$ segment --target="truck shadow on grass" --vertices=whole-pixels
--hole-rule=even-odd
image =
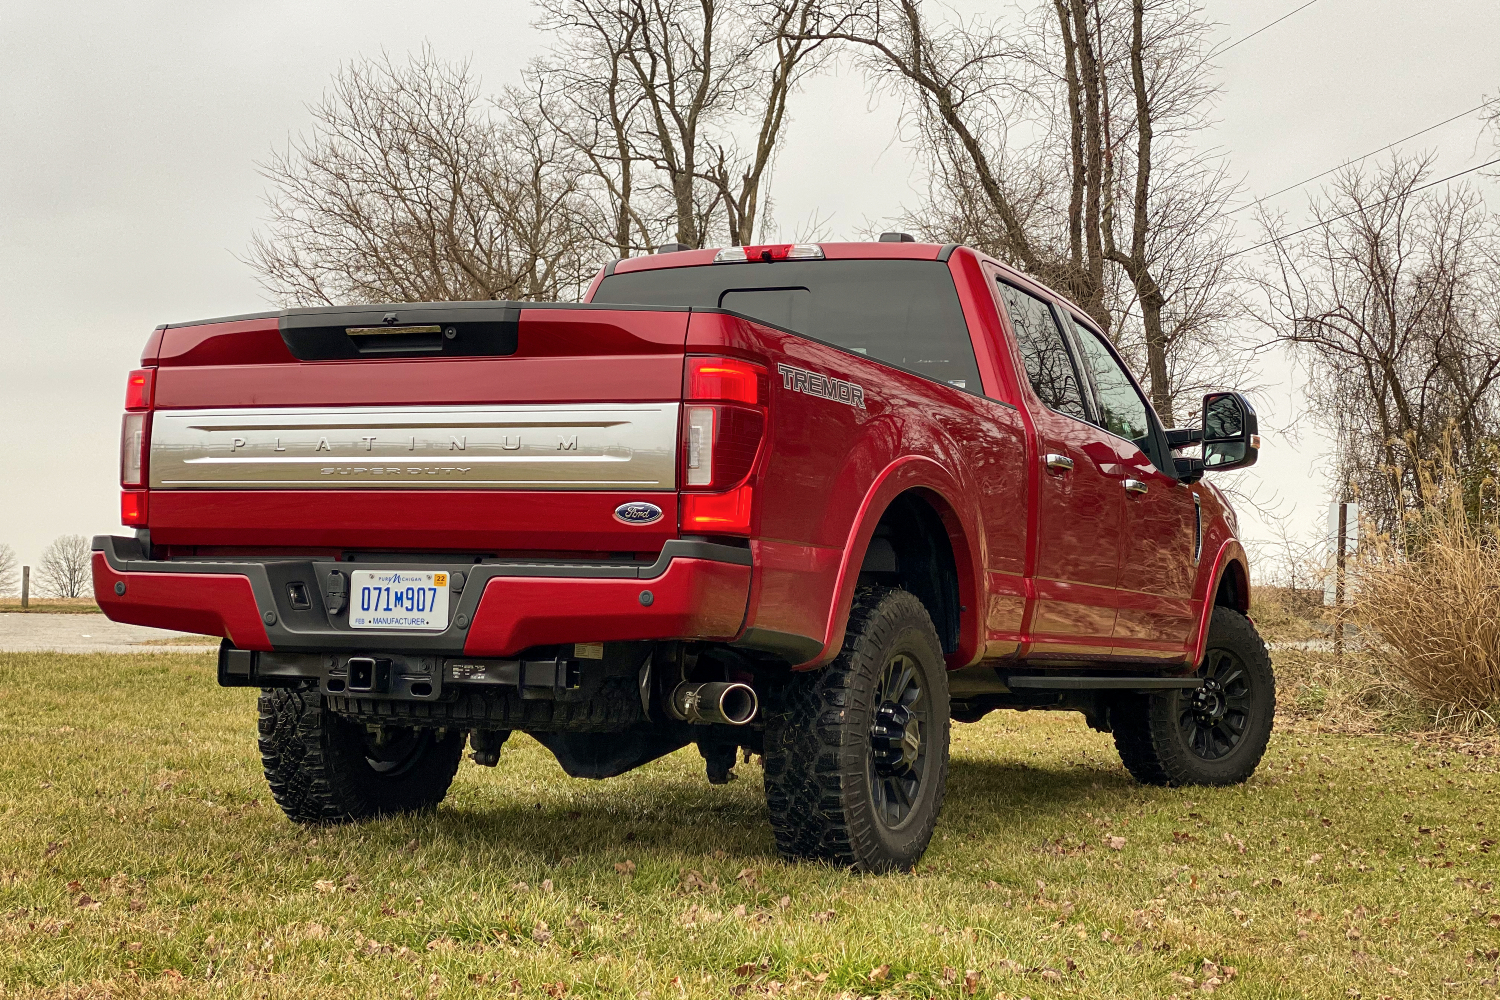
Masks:
[[[616,861],[648,855],[719,855],[760,865],[778,859],[765,812],[758,767],[739,765],[737,780],[720,789],[674,774],[647,774],[631,780],[596,783],[560,777],[534,800],[503,792],[507,801],[495,804],[485,787],[471,788],[420,821],[427,836],[442,838],[458,849],[507,850],[545,863],[586,858]],[[1087,801],[1099,800],[1116,809],[1127,797],[1142,791],[1125,772],[1075,767],[1045,767],[1004,760],[958,760],[951,764],[944,810],[937,832],[976,839],[992,835],[1001,827],[1012,832],[1044,829]],[[405,823],[392,839],[408,835]]]

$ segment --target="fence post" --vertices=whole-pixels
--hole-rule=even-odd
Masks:
[[[30,566],[23,566],[22,573],[21,606],[23,610],[29,608],[29,588]]]

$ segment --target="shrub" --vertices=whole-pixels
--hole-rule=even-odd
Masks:
[[[1394,536],[1377,536],[1361,548],[1357,583],[1349,618],[1371,638],[1376,651],[1385,655],[1388,667],[1419,696],[1437,705],[1437,721],[1465,728],[1494,723],[1500,700],[1500,528],[1493,503],[1476,502],[1474,477],[1458,473],[1450,459],[1442,457],[1420,470],[1417,487],[1419,499]],[[1493,494],[1493,479],[1483,488]]]

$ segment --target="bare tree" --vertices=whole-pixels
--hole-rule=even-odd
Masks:
[[[920,142],[934,170],[929,203],[910,217],[920,229],[945,240],[970,242],[1029,271],[1071,297],[1124,346],[1139,344],[1138,364],[1163,420],[1174,422],[1176,398],[1226,377],[1205,377],[1204,360],[1233,367],[1218,335],[1235,311],[1225,262],[1230,231],[1220,214],[1234,191],[1219,160],[1193,149],[1190,138],[1206,124],[1214,93],[1205,52],[1207,25],[1195,0],[1042,0],[1016,18],[933,24],[918,0],[848,0],[842,23],[826,32],[863,50],[871,74],[909,96]]]
[[[38,566],[39,587],[43,592],[56,597],[73,598],[82,596],[89,591],[91,584],[89,540],[83,536],[74,534],[57,537],[44,551]]]
[[[720,237],[736,245],[750,242],[762,221],[776,153],[788,122],[789,100],[805,77],[820,67],[825,43],[815,32],[823,18],[817,0],[543,0],[540,26],[557,37],[552,54],[532,66],[529,77],[549,120],[589,164],[609,223],[608,245],[619,255],[671,241],[696,248]]]
[[[579,172],[569,145],[523,111],[516,94],[486,102],[466,64],[445,63],[426,47],[401,66],[388,59],[360,60],[339,71],[328,96],[312,109],[314,128],[261,166],[272,187],[268,229],[253,238],[249,260],[265,287],[280,299],[295,304],[492,299],[574,298],[592,266],[590,247],[578,216],[587,206],[577,190]]]
[[[1472,189],[1421,190],[1431,160],[1396,157],[1370,177],[1354,169],[1340,174],[1311,206],[1315,225],[1302,235],[1279,235],[1287,228],[1282,218],[1262,215],[1261,222],[1271,243],[1260,286],[1266,297],[1261,320],[1308,372],[1307,391],[1319,422],[1336,435],[1339,447],[1339,481],[1344,500],[1356,497],[1380,530],[1394,531],[1408,502],[1425,503],[1418,464],[1452,445],[1460,464],[1483,463],[1500,428],[1500,227]]]
[[[9,544],[0,543],[0,595],[11,595],[17,593],[19,588],[19,561],[15,551]]]

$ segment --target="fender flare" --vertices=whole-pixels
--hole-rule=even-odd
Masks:
[[[861,502],[844,546],[825,631],[823,652],[798,668],[811,669],[831,663],[841,649],[859,573],[876,526],[894,500],[908,491],[919,490],[929,493],[939,501],[932,506],[947,529],[957,571],[960,606],[969,610],[960,612],[958,650],[947,657],[950,670],[977,662],[983,647],[979,634],[979,595],[984,593],[979,575],[984,564],[981,539],[965,526],[977,523],[975,512],[961,512],[951,499],[962,494],[956,479],[937,462],[927,457],[907,455],[891,463],[875,479]]]
[[[1244,607],[1235,609],[1248,614],[1249,590],[1248,558],[1239,540],[1231,537],[1222,543],[1215,557],[1212,572],[1205,576],[1208,585],[1203,595],[1202,605],[1195,638],[1193,642],[1189,666],[1195,669],[1202,661],[1205,654],[1209,626],[1219,588],[1227,572],[1239,572],[1245,583]]]

